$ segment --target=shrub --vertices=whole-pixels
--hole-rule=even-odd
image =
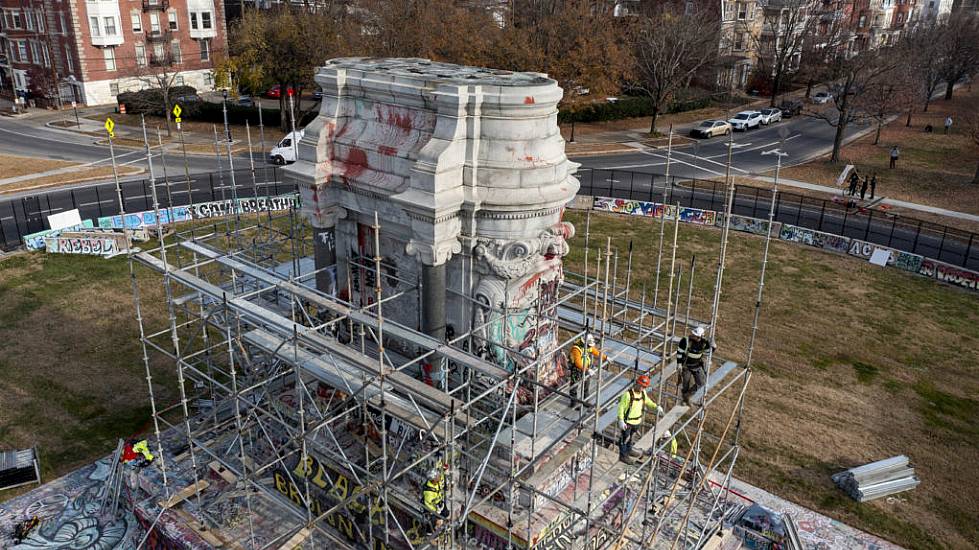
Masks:
[[[158,116],[163,116],[163,112],[165,107],[163,99],[163,92],[161,88],[150,88],[141,90],[121,93],[117,95],[117,102],[125,105],[126,113],[139,114],[146,114]],[[182,96],[191,95],[196,95],[197,91],[193,86],[172,86],[169,95],[171,99]]]
[[[558,118],[559,123],[582,122],[601,122],[647,116],[652,115],[653,109],[652,101],[648,97],[626,96],[615,102],[595,102],[579,108],[573,112],[567,109],[559,111]],[[667,106],[661,113],[676,113],[703,108],[711,105],[711,96],[704,96],[676,101]]]

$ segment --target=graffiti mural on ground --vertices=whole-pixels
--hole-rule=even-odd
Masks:
[[[716,211],[682,207],[678,208],[674,205],[665,205],[661,203],[601,197],[594,197],[593,208],[595,210],[646,217],[660,218],[664,216],[669,220],[676,219],[678,212],[680,221],[702,225],[712,225],[716,223],[717,215]]]
[[[98,462],[80,469],[66,476],[0,505],[0,548],[15,550],[54,549],[94,550],[129,549],[136,548],[143,533],[135,517],[124,509],[118,518],[106,520],[99,515],[101,494],[104,490],[108,470],[108,457]],[[40,516],[41,524],[23,543],[15,545],[10,537],[16,524],[34,515]]]
[[[971,290],[979,290],[979,273],[929,259],[924,259],[921,264],[919,274]]]

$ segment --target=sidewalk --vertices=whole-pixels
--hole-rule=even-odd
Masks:
[[[954,211],[900,200],[885,198],[881,198],[878,203],[908,209],[972,222],[979,223],[979,216],[962,212]],[[837,188],[800,181],[791,179],[779,178],[779,185],[792,187],[830,194],[831,195],[841,195],[842,190]],[[756,176],[751,179],[768,183],[774,183],[774,177]]]

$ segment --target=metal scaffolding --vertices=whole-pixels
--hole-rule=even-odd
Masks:
[[[160,228],[153,249],[130,252],[133,289],[154,423],[153,445],[161,459],[140,472],[140,489],[155,494],[143,504],[150,528],[165,534],[164,523],[178,524],[188,539],[249,549],[341,547],[401,548],[699,548],[721,533],[732,506],[727,488],[740,449],[738,439],[750,369],[707,355],[707,382],[687,406],[680,400],[676,344],[698,322],[690,317],[695,259],[686,267],[678,263],[679,216],[660,217],[656,281],[651,301],[633,273],[632,251],[615,250],[609,237],[595,247],[588,218],[583,238],[570,244],[584,251],[580,274],[567,269],[555,303],[537,305],[536,323],[557,322],[561,341],[557,349],[534,349],[531,358],[508,368],[493,361],[494,352],[519,353],[485,337],[486,319],[442,341],[385,315],[395,299],[421,300],[421,282],[392,274],[379,252],[383,227],[375,215],[368,252],[335,267],[348,274],[346,291],[333,295],[317,289],[310,228],[295,208],[287,212],[239,213],[206,225],[197,223],[168,236]],[[618,460],[616,409],[620,397],[640,373],[651,376],[650,394],[666,414],[645,417],[635,447],[643,455],[631,465]],[[593,333],[603,359],[592,371],[587,395],[575,394],[567,379],[557,388],[541,382],[540,369],[588,332]],[[421,490],[432,468],[444,471],[448,520],[437,526],[423,509]],[[139,264],[163,275],[165,323],[150,327],[141,280]],[[180,401],[162,407],[150,373],[152,364],[173,367]],[[725,227],[708,327],[715,333],[727,242]],[[437,384],[422,382],[422,365],[435,365],[442,374]],[[399,291],[385,291],[380,281],[397,278]],[[216,146],[216,162],[232,162],[230,144],[225,157]],[[234,178],[229,178],[231,200],[238,197]],[[473,305],[477,302],[461,291],[449,290]],[[497,320],[513,313],[493,307]],[[668,434],[682,449],[673,455]]]

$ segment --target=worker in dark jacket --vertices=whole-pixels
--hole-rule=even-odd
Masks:
[[[685,405],[690,406],[690,398],[706,384],[705,360],[705,354],[716,347],[705,337],[706,330],[703,326],[696,326],[691,332],[689,337],[682,338],[678,344],[677,357],[678,366],[682,369],[681,373],[682,379],[682,400]]]

